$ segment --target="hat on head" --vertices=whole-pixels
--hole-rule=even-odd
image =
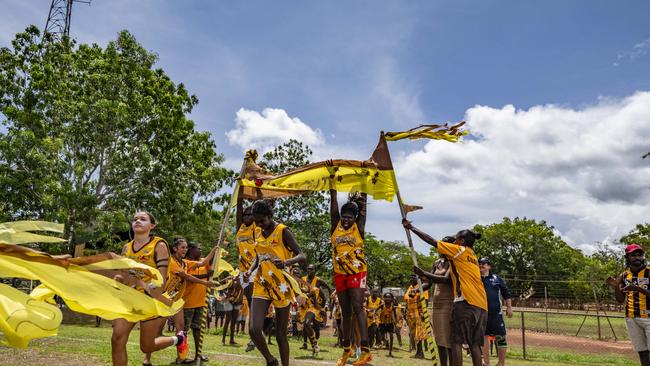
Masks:
[[[644,253],[645,252],[643,248],[640,245],[636,244],[628,244],[625,249],[625,253],[626,255],[639,250]]]
[[[489,259],[485,257],[483,257],[479,259],[478,263],[481,264],[486,264],[491,265],[491,263]]]

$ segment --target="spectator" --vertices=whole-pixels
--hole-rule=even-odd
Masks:
[[[635,351],[638,352],[640,360],[642,366],[650,366],[650,339],[647,334],[650,334],[650,302],[648,302],[648,286],[650,282],[650,269],[647,265],[643,248],[637,244],[631,244],[626,247],[625,252],[626,270],[615,279],[612,277],[607,278],[607,283],[614,289],[616,298],[620,302],[625,301],[625,306],[626,326]]]
[[[506,314],[510,319],[513,315],[512,308],[512,304],[510,292],[505,282],[500,276],[491,273],[491,263],[486,257],[479,260],[479,267],[486,293],[488,306],[488,313],[485,342],[483,349],[483,353],[484,365],[490,366],[489,355],[490,357],[490,347],[488,337],[494,337],[497,351],[498,361],[497,366],[505,366],[505,360],[507,351],[506,332],[502,311],[502,297],[506,305]]]

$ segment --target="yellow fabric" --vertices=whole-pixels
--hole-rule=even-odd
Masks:
[[[242,224],[236,234],[236,238],[239,255],[239,270],[243,272],[248,271],[256,255],[255,248],[255,235],[259,230],[254,223],[248,226]]]
[[[388,132],[384,134],[387,141],[395,141],[407,138],[413,140],[424,138],[439,140],[445,140],[451,142],[457,142],[463,136],[468,134],[468,131],[459,130],[466,122],[460,122],[454,125],[450,126],[446,124],[442,125],[424,125],[402,132]]]
[[[452,266],[451,274],[454,293],[457,298],[461,297],[470,304],[487,311],[487,299],[485,289],[481,279],[477,256],[471,248],[439,241],[437,245],[437,249],[439,253],[447,257]]]
[[[185,290],[186,285],[186,281],[177,274],[184,272],[187,267],[186,261],[177,259],[172,255],[169,260],[168,269],[167,279],[165,283],[164,290],[164,294],[175,301],[182,298]]]
[[[8,345],[13,347],[26,348],[31,339],[48,337],[56,335],[62,319],[61,311],[57,307],[40,300],[34,299],[21,291],[4,284],[0,284],[0,330],[4,336],[1,344]]]
[[[184,303],[184,308],[197,308],[205,306],[207,287],[202,284],[187,282],[183,296]],[[205,266],[193,268],[188,270],[188,274],[195,276],[195,277],[207,274],[210,268],[208,263]],[[189,268],[198,263],[198,261],[185,260]]]
[[[278,223],[273,232],[267,238],[262,234],[256,237],[256,251],[259,261],[259,265],[254,278],[253,297],[271,300],[273,306],[280,308],[288,306],[296,294],[296,292],[302,293],[295,279],[285,270],[278,269],[270,260],[277,258],[281,260],[286,260],[291,258],[291,253],[283,241],[282,235],[283,231],[286,226]]]
[[[373,300],[372,296],[367,298],[365,306],[368,327],[374,324],[380,324],[380,312],[384,305],[383,301],[380,296]]]
[[[410,333],[412,333],[417,341],[419,341],[427,339],[429,334],[426,331],[425,324],[422,322],[423,308],[418,285],[411,285],[406,291],[404,298],[406,305],[407,313],[406,318]],[[423,297],[426,301],[429,297],[428,291],[423,292]]]
[[[396,307],[394,304],[386,305],[384,302],[384,306],[381,310],[379,317],[380,324],[395,324],[397,321],[396,311]]]
[[[40,221],[32,221],[27,220],[21,221],[0,223],[0,243],[15,244],[40,243],[63,243],[68,241],[62,238],[30,233],[32,231],[59,233],[63,233],[64,226],[62,224]]]
[[[149,266],[153,268],[157,268],[155,261],[155,248],[158,243],[162,241],[166,244],[166,242],[160,237],[155,236],[150,239],[150,241],[137,251],[134,250],[134,241],[131,241],[125,245],[125,250],[123,250],[123,256],[130,258],[138,262]]]
[[[29,249],[0,243],[0,277],[17,277],[34,280],[38,280],[52,292],[49,296],[46,289],[41,293],[44,299],[57,293],[63,299],[71,310],[82,313],[99,316],[108,320],[123,318],[132,322],[136,322],[158,316],[165,317],[171,316],[182,309],[183,301],[178,301],[169,306],[164,303],[119,282],[114,279],[87,269],[69,260],[62,260],[56,259],[46,254]],[[145,273],[154,273],[155,269],[151,268]]]
[[[344,274],[355,274],[367,271],[367,264],[365,259],[364,244],[356,223],[354,223],[348,230],[344,229],[340,221],[331,236],[332,248],[332,261],[335,273]]]
[[[311,191],[328,191],[331,187],[341,192],[365,192],[374,199],[392,201],[396,191],[395,177],[393,170],[382,170],[371,162],[365,161],[343,160],[333,160],[329,162],[319,162],[307,165],[285,173],[279,176],[262,179],[255,179],[246,175],[240,182],[243,189],[243,198],[256,199],[259,192],[263,198],[274,198],[300,194]],[[330,178],[333,174],[334,178],[334,187],[330,186]]]

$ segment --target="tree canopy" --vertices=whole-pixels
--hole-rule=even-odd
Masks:
[[[37,218],[66,223],[66,235],[79,242],[107,239],[117,230],[128,230],[128,216],[139,209],[151,211],[159,220],[159,231],[167,233],[188,233],[202,240],[212,240],[212,233],[203,229],[219,220],[213,206],[220,201],[219,190],[231,173],[220,166],[223,160],[208,132],[196,132],[194,123],[187,116],[199,100],[180,83],[175,83],[161,68],[155,68],[157,55],[143,48],[128,31],[123,31],[103,48],[98,45],[78,44],[68,37],[59,42],[41,42],[39,30],[32,25],[12,41],[12,48],[0,48],[0,118],[7,131],[0,134],[0,207],[5,219]]]

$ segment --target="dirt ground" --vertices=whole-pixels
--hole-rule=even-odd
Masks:
[[[633,349],[630,341],[620,341],[616,342],[610,341],[600,341],[587,338],[573,337],[554,334],[526,331],[525,337],[526,345],[536,347],[545,347],[574,352],[585,353],[612,354],[620,354],[632,357],[636,357],[636,353]],[[509,329],[507,341],[511,345],[520,347],[522,344],[522,335],[520,329]]]

